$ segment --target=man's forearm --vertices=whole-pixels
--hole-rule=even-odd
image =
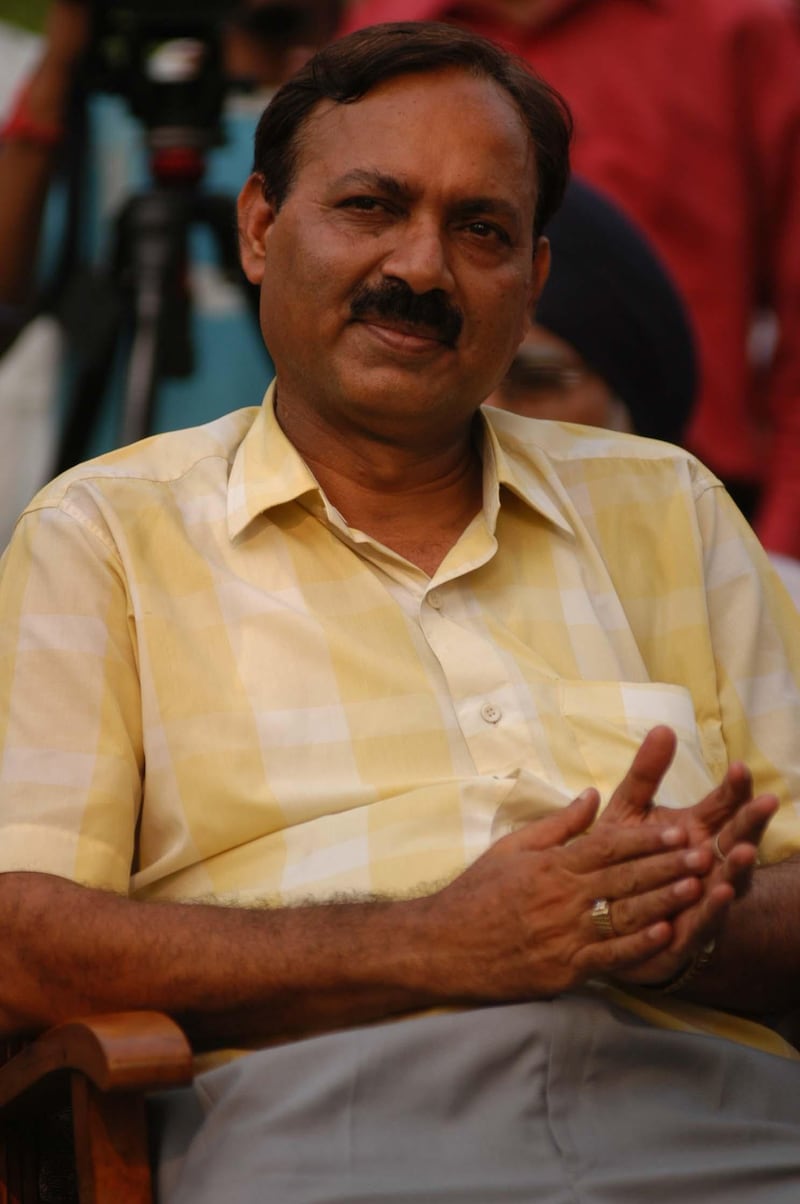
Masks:
[[[561,811],[501,839],[447,886],[419,899],[248,909],[189,903],[141,903],[39,873],[0,873],[0,1032],[36,1029],[80,1013],[150,1008],[167,1011],[182,1020],[197,1044],[222,1044],[343,1027],[439,1004],[476,1004],[551,997],[595,977],[647,959],[670,944],[673,917],[702,892],[689,851],[655,827],[589,830],[599,799],[591,790]],[[590,914],[594,898],[627,896],[625,931],[610,938],[598,932]]]
[[[707,969],[693,981],[686,994],[697,1001],[730,1010],[753,1014],[776,1013],[796,1009],[800,1004],[800,857],[794,857],[784,862],[756,870],[750,891],[732,906],[717,944],[713,960]]]
[[[10,986],[2,990],[1,1029],[6,1032],[37,1029],[79,1013],[154,1008],[180,1017],[198,1046],[298,1033],[362,1022],[429,1005],[438,998],[433,964],[426,964],[424,907],[414,901],[349,903],[274,909],[239,909],[199,904],[141,903],[46,875],[25,873],[0,875],[0,923],[5,933],[0,954],[0,979]]]

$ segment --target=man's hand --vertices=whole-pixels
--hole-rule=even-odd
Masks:
[[[526,825],[498,842],[448,886],[424,902],[438,929],[431,936],[439,948],[448,950],[447,979],[465,1001],[552,997],[599,975],[621,975],[629,966],[647,964],[670,946],[681,913],[697,904],[703,894],[702,876],[709,873],[714,855],[709,848],[687,849],[685,833],[674,825],[617,824],[592,826],[600,802],[595,790],[587,790],[563,811]],[[590,912],[597,898],[615,899],[614,925],[617,935],[608,940],[598,932]]]
[[[711,851],[710,868],[697,901],[676,918],[669,946],[647,961],[616,974],[619,979],[640,985],[657,984],[674,976],[703,945],[719,934],[731,904],[747,892],[757,860],[757,847],[779,804],[772,794],[752,798],[752,778],[746,766],[734,762],[720,784],[694,806],[679,811],[654,804],[654,795],[674,755],[676,739],[671,729],[661,726],[652,730],[644,739],[625,777],[613,795],[597,826],[682,826],[690,848]]]

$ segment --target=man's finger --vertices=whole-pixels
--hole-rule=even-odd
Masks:
[[[660,725],[648,732],[636,753],[627,774],[614,792],[600,822],[626,822],[632,819],[641,819],[646,813],[675,753],[676,737],[671,728]]]
[[[666,851],[657,848],[654,852],[633,857],[620,863],[605,866],[586,877],[586,886],[593,897],[605,897],[616,900],[633,899],[657,888],[670,886],[682,879],[691,878],[698,881],[707,875],[714,865],[714,857],[709,847],[688,850],[682,849]],[[641,923],[629,927],[642,927]],[[653,830],[648,828],[648,834]]]
[[[729,768],[720,784],[691,809],[693,822],[699,823],[710,832],[717,832],[752,796],[752,779],[748,767],[740,762],[735,762]]]
[[[596,817],[600,801],[599,793],[594,788],[588,788],[562,810],[555,812],[526,824],[504,840],[515,843],[521,848],[540,851],[566,844],[587,830],[591,825]]]
[[[585,835],[574,841],[566,852],[565,864],[576,874],[589,874],[628,862],[633,862],[672,850],[680,849],[686,844],[686,833],[682,828],[675,826],[662,828],[656,825],[603,825],[598,823]],[[620,893],[636,893],[639,888],[634,881],[628,891],[623,888]],[[637,872],[634,868],[629,871],[632,880]],[[698,872],[706,872],[708,867],[700,866]]]
[[[631,934],[605,939],[599,936],[590,943],[584,946],[575,959],[582,977],[611,975],[627,967],[651,959],[668,946],[672,936],[672,925],[666,921],[661,921]]]
[[[695,952],[711,938],[717,936],[722,921],[736,897],[735,887],[728,880],[720,880],[709,886],[704,896],[696,907],[690,908],[675,917],[674,926],[674,939],[671,948],[683,958]]]
[[[613,936],[621,936],[637,932],[662,920],[669,920],[688,908],[696,905],[702,894],[703,884],[698,878],[684,877],[656,889],[631,897],[605,901],[608,907],[608,917]],[[592,919],[595,932],[599,930]]]
[[[744,805],[722,828],[718,833],[714,850],[726,857],[736,844],[745,843],[759,845],[769,824],[779,809],[779,801],[775,795],[761,795]]]

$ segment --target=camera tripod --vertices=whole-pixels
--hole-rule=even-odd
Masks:
[[[219,265],[226,277],[240,285],[257,323],[258,295],[245,280],[239,263],[233,197],[203,192],[199,185],[204,169],[203,153],[187,141],[154,152],[151,163],[153,186],[129,198],[116,219],[111,260],[99,276],[69,298],[69,306],[83,318],[77,335],[79,367],[71,391],[55,468],[58,473],[85,457],[87,437],[104,400],[120,353],[125,353],[127,364],[124,404],[116,441],[121,446],[151,434],[159,383],[163,378],[192,374],[191,299],[188,277],[190,231],[199,224],[207,227],[212,234]]]

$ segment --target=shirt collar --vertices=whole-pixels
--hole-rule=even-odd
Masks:
[[[501,502],[500,487],[505,487],[567,535],[574,537],[575,531],[569,517],[573,507],[565,490],[548,457],[535,443],[536,420],[528,419],[484,405],[478,413],[483,426],[484,510],[493,529]]]
[[[262,405],[235,454],[227,488],[227,519],[229,538],[236,539],[254,519],[270,509],[312,493],[325,502],[320,486],[310,469],[278,423],[274,410],[276,385],[274,381],[267,391]],[[568,518],[569,502],[548,458],[536,446],[531,437],[532,421],[488,407],[481,407],[478,419],[482,429],[482,455],[484,463],[484,511],[492,530],[501,504],[501,487],[508,488],[525,503],[570,536],[574,533]]]
[[[280,427],[274,411],[276,385],[273,381],[266,393],[261,407],[235,454],[228,483],[227,498],[227,520],[229,537],[233,540],[259,515],[276,506],[289,502],[314,491],[322,493],[313,473]]]

